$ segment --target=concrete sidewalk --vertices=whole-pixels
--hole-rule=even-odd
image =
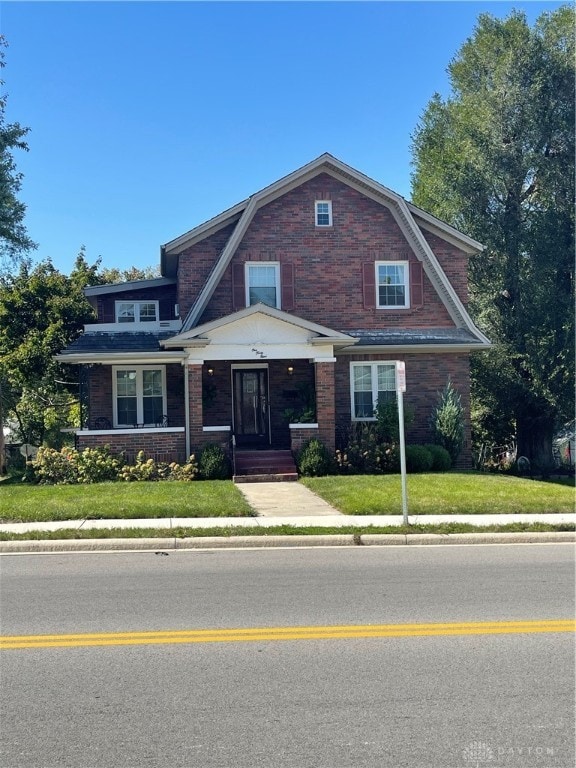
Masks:
[[[80,520],[0,524],[0,532],[21,534],[36,531],[50,532],[67,529],[80,530],[117,529],[121,536],[122,529],[133,528],[156,529],[193,528],[237,528],[240,535],[242,528],[262,527],[267,528],[284,525],[329,528],[337,527],[400,526],[404,523],[402,515],[367,515],[358,516],[342,514],[300,483],[289,482],[283,483],[272,482],[268,483],[244,483],[237,486],[256,513],[257,517],[179,518],[114,519]],[[520,523],[576,524],[576,514],[497,514],[475,515],[439,515],[409,515],[409,524],[467,523],[479,527]]]

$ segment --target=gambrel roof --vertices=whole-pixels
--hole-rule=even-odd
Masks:
[[[465,329],[482,344],[489,344],[488,340],[476,327],[433,252],[422,230],[426,230],[454,244],[466,254],[479,253],[483,248],[481,244],[431,215],[408,202],[401,196],[330,155],[325,153],[308,164],[263,189],[237,205],[164,245],[161,251],[161,262],[162,274],[172,277],[176,272],[179,254],[185,249],[227,226],[234,225],[232,233],[183,323],[182,332],[186,332],[196,326],[258,209],[322,173],[328,174],[389,209],[446,308],[457,328]]]

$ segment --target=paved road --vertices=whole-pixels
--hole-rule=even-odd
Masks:
[[[411,637],[356,637],[337,639],[193,643],[2,650],[1,768],[193,768],[276,768],[457,768],[461,766],[572,767],[574,763],[574,635],[567,633],[419,635],[417,627]],[[30,635],[332,625],[407,624],[568,619],[574,616],[574,553],[572,545],[501,546],[202,552],[25,555],[3,556],[0,561],[1,634]]]

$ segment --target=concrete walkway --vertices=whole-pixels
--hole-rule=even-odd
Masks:
[[[255,510],[259,516],[268,517],[282,517],[289,518],[296,517],[337,516],[341,514],[326,502],[303,485],[295,482],[264,482],[260,483],[238,483],[236,487],[244,496],[251,507]]]

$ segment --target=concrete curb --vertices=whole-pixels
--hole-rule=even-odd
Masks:
[[[37,540],[0,541],[0,554],[67,552],[123,551],[167,551],[198,549],[221,549],[294,547],[391,546],[462,545],[495,544],[563,543],[576,542],[576,532],[510,533],[414,534],[367,534],[363,535],[345,534],[323,535],[200,537],[180,538],[132,538]]]

